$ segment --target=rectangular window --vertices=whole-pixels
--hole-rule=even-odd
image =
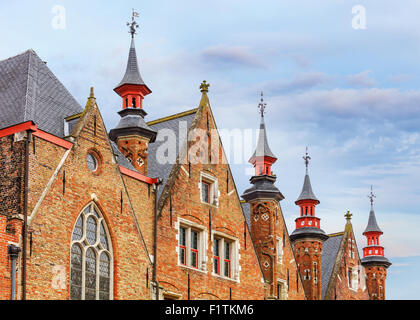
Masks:
[[[179,263],[182,265],[192,267],[198,269],[201,265],[199,260],[200,258],[200,250],[202,250],[200,244],[201,238],[201,234],[200,236],[201,231],[197,229],[193,229],[189,226],[184,225],[179,227]]]
[[[231,276],[231,251],[231,245],[229,242],[225,242],[224,245],[224,250],[225,248],[224,255],[224,274],[225,276],[230,278]]]
[[[215,236],[213,240],[213,274],[222,276],[228,278],[232,278],[238,275],[235,270],[238,268],[237,263],[236,241],[232,239],[225,238],[221,236]]]
[[[202,181],[201,189],[202,195],[202,201],[206,203],[210,203],[210,184],[206,182]]]
[[[214,273],[220,275],[220,255],[219,251],[220,241],[219,239],[214,239],[214,246],[213,250],[214,254],[213,262],[214,266]]]
[[[195,268],[198,268],[198,232],[191,230],[191,266]]]
[[[180,231],[179,245],[180,247],[179,254],[180,264],[185,265],[186,265],[186,229],[182,227],[181,226]]]

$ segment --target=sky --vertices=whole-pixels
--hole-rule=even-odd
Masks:
[[[412,0],[401,2],[381,0],[263,1],[230,0],[206,2],[184,0],[174,1],[36,1],[0,1],[0,60],[33,48],[83,107],[92,85],[108,131],[119,122],[120,97],[112,90],[121,80],[125,70],[130,40],[126,23],[131,17],[132,7],[139,13],[139,30],[135,40],[142,77],[153,93],[145,98],[146,119],[151,120],[197,107],[201,96],[199,85],[204,80],[210,83],[209,96],[218,129],[257,129],[259,125],[258,104],[262,90],[267,104],[265,118],[270,148],[278,158],[272,169],[278,175],[276,184],[285,197],[281,204],[290,234],[294,229],[294,221],[299,211],[294,202],[300,194],[305,172],[303,157],[308,146],[311,159],[309,171],[314,192],[321,202],[316,208],[322,227],[328,233],[344,231],[346,211],[350,209],[359,252],[366,242],[362,234],[367,224],[370,207],[368,196],[371,184],[376,195],[374,206],[378,223],[384,234],[381,239],[386,255],[393,264],[388,270],[386,293],[388,299],[420,299],[420,280],[416,273],[420,263],[420,243],[418,202],[420,195],[420,66],[419,62],[420,38],[419,2]],[[231,167],[240,194],[249,186],[249,153]],[[354,9],[363,8],[365,19]]]

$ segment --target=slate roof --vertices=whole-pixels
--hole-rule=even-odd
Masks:
[[[324,242],[322,251],[321,260],[322,275],[321,276],[322,282],[321,287],[322,299],[324,299],[326,292],[335,263],[337,256],[344,234],[344,232],[336,234],[330,235],[329,234],[329,238]]]
[[[126,72],[123,78],[116,88],[117,88],[125,84],[145,85],[145,84],[140,74],[138,64],[134,40],[132,37],[127,65]]]
[[[264,118],[262,115],[261,119],[259,135],[256,149],[253,155],[249,161],[252,163],[254,158],[257,157],[263,156],[268,157],[277,158],[273,153],[270,148],[268,143],[265,125]]]
[[[179,145],[186,142],[187,132],[181,133],[186,136],[180,139],[180,126],[186,130],[189,129],[197,111],[195,108],[194,111],[186,112],[186,115],[178,114],[181,116],[174,115],[159,121],[159,120],[148,122],[148,126],[153,130],[158,132],[155,143],[149,143],[148,154],[148,176],[153,178],[158,177],[162,178],[163,182],[159,189],[158,196],[160,196],[168,179],[173,166],[176,162],[179,152]],[[175,145],[171,144],[170,148],[166,148],[169,139],[168,132],[172,132],[176,138]]]
[[[378,232],[383,233],[379,227],[377,223],[374,210],[372,205],[369,216],[368,224],[363,234],[364,234],[368,232]]]
[[[249,228],[251,228],[250,215],[250,204],[246,202],[242,202],[241,200],[241,204],[246,220],[247,223]]]
[[[115,156],[116,156],[117,162],[120,165],[128,169],[135,171],[137,171],[127,159],[120,151],[116,143],[110,140],[111,145]]]
[[[312,188],[310,180],[308,173],[306,173],[302,190],[300,195],[296,201],[297,202],[301,200],[315,200],[319,202],[319,201],[314,194]]]
[[[79,113],[83,110],[79,104],[33,50],[28,50],[23,53],[7,59],[0,62],[0,128],[6,127],[31,120],[35,122],[40,129],[60,137],[64,137],[64,118]]]

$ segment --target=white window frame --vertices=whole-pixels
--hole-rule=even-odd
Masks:
[[[240,282],[240,272],[241,268],[239,262],[240,259],[239,248],[240,247],[238,239],[224,233],[217,231],[212,231],[211,239],[212,243],[211,249],[212,273],[213,276],[222,278],[237,282]],[[224,274],[224,243],[228,241],[231,245],[230,252],[230,261],[231,277],[226,277]],[[214,264],[213,260],[214,256],[214,246],[213,246],[215,239],[220,239],[219,248],[219,253],[220,261],[219,259],[220,269],[220,274],[214,273]]]
[[[177,233],[176,237],[177,243],[176,249],[178,265],[181,267],[203,272],[207,272],[207,247],[206,249],[207,243],[207,230],[203,226],[193,222],[185,219],[179,218],[175,226]],[[196,267],[191,265],[191,230],[198,232],[198,241],[197,248],[198,253],[197,262],[198,266]],[[186,229],[186,264],[181,264],[180,257],[180,229],[181,227]]]
[[[218,208],[219,202],[220,193],[218,189],[218,179],[209,174],[202,172],[201,172],[200,176],[200,180],[199,184],[200,196],[201,203],[212,205]],[[209,202],[204,201],[202,197],[202,183],[204,182],[208,184],[209,184]]]

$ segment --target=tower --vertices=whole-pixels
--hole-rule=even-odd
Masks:
[[[391,264],[388,259],[384,255],[384,247],[380,245],[379,238],[383,233],[379,227],[376,220],[373,204],[375,196],[371,186],[371,192],[369,196],[371,204],[371,208],[369,216],[368,224],[363,234],[367,239],[367,246],[363,248],[363,257],[360,261],[365,269],[366,279],[369,295],[371,300],[385,300],[385,282],[387,274],[387,269]]]
[[[303,158],[306,166],[306,172],[303,186],[301,194],[295,202],[300,208],[300,216],[295,220],[296,224],[296,228],[290,236],[294,249],[297,265],[303,280],[303,284],[307,298],[310,300],[317,300],[321,299],[321,258],[323,243],[329,238],[320,227],[320,218],[316,217],[315,208],[320,202],[316,197],[313,192],[308,172],[308,168],[310,157],[307,150],[306,154]]]
[[[117,126],[109,132],[110,139],[116,143],[118,148],[138,172],[147,175],[148,148],[148,144],[154,142],[156,138],[157,132],[151,129],[146,123],[144,118],[147,114],[143,108],[143,101],[145,96],[152,92],[144,82],[139,71],[134,39],[138,25],[133,18],[139,15],[133,11],[132,22],[126,24],[130,27],[131,39],[131,43],[125,75],[121,81],[114,90],[122,99],[122,110],[118,112],[121,118]]]
[[[273,298],[280,295],[280,287],[277,283],[278,275],[278,271],[276,267],[280,248],[276,244],[276,239],[281,236],[278,226],[278,222],[281,217],[280,201],[284,199],[283,195],[274,184],[276,180],[276,176],[271,172],[271,166],[277,159],[270,149],[267,138],[265,127],[264,115],[266,105],[263,99],[263,95],[261,92],[261,101],[259,105],[261,116],[259,135],[256,150],[249,161],[255,168],[255,175],[251,177],[250,181],[253,186],[245,191],[242,198],[250,204],[250,221],[252,238],[253,238],[266,281],[270,284],[269,298]]]

